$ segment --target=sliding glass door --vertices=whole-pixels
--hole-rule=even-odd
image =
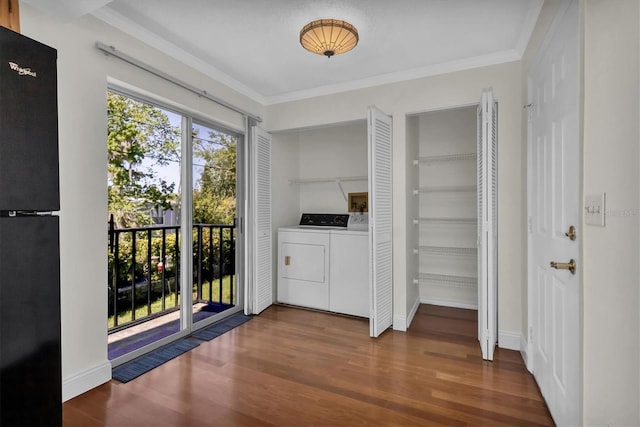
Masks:
[[[244,140],[241,135],[147,100],[111,89],[107,94],[108,112],[108,270],[108,325],[109,359],[123,361],[174,339],[188,334],[193,330],[239,310],[242,304],[236,265],[241,262],[238,244],[236,189],[239,185],[236,173],[239,167],[237,155],[238,145]]]
[[[236,274],[237,206],[236,190],[238,186],[237,177],[237,156],[238,136],[201,122],[192,122],[191,160],[192,164],[191,203],[193,249],[192,324],[205,323],[211,317],[238,307],[238,278]]]

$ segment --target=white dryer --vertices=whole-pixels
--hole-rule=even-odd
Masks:
[[[329,255],[330,235],[328,229],[301,228],[297,226],[279,228],[278,233],[278,270],[277,298],[279,302],[289,304],[325,310],[329,310]]]

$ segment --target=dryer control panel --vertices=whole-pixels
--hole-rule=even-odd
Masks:
[[[369,227],[369,220],[368,213],[354,213],[350,215],[347,227],[348,230],[368,231]]]

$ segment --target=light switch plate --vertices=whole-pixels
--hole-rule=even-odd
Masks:
[[[606,193],[603,193],[595,195],[589,195],[585,196],[585,202],[584,206],[585,212],[585,224],[590,225],[605,227],[605,212],[606,208],[605,204],[606,198]]]

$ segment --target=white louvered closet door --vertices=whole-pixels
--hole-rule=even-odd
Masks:
[[[253,248],[252,271],[253,294],[252,314],[258,314],[273,303],[272,254],[271,203],[271,135],[255,125],[252,129],[252,190],[252,208]]]
[[[392,121],[390,117],[374,107],[370,107],[368,117],[369,192],[370,205],[369,209],[370,267],[370,300],[371,304],[370,319],[370,336],[377,337],[392,325],[393,314],[392,295],[392,170]]]
[[[478,338],[481,346],[483,359],[492,361],[497,340],[497,106],[490,88],[483,91],[478,111],[478,142],[477,153],[478,165],[477,169],[478,175],[477,187],[478,191]]]

